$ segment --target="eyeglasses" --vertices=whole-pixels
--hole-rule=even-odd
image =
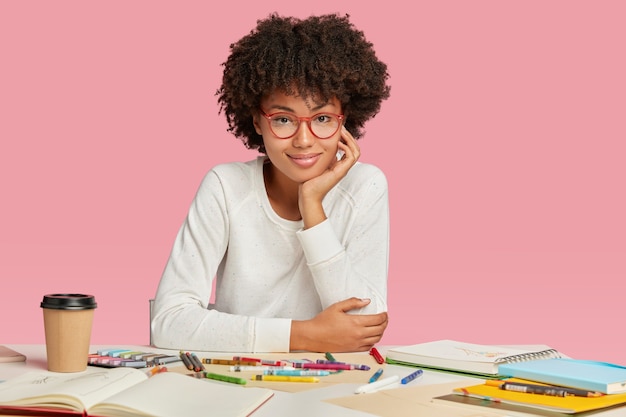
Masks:
[[[306,122],[311,133],[316,137],[320,139],[327,139],[335,135],[341,126],[344,115],[328,113],[319,113],[309,117],[300,117],[288,112],[278,112],[270,114],[266,114],[262,109],[259,109],[261,113],[268,121],[271,132],[279,139],[288,139],[294,136],[299,131],[300,122]]]

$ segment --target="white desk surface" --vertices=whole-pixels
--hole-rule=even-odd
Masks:
[[[311,389],[294,393],[275,391],[274,397],[254,413],[253,417],[275,417],[280,416],[317,417],[321,416],[344,417],[372,417],[381,415],[335,405],[324,401],[328,399],[335,398],[370,394],[354,394],[355,389],[362,384],[346,383],[341,383],[317,389]],[[45,345],[23,344],[4,344],[7,346],[27,356],[26,362],[4,363],[0,364],[0,382],[32,370],[39,370],[47,368]],[[459,375],[425,370],[424,375],[405,387],[418,385],[428,386],[465,381],[471,384],[480,380]],[[438,409],[436,414],[434,408],[432,414],[442,415],[441,409],[450,411],[448,415],[453,416],[491,417],[500,416],[520,416],[515,413],[505,414],[501,411],[497,412],[486,409],[484,413],[470,412],[466,409],[457,406],[449,407],[438,405],[432,405]],[[94,352],[102,348],[124,348],[141,351],[178,354],[178,351],[159,349],[150,346],[128,345],[92,345],[89,352]],[[403,377],[410,373],[414,368],[385,364],[385,376],[397,375]],[[599,417],[626,417],[626,408],[605,411],[593,415]],[[217,356],[217,352],[195,352],[203,356]],[[385,347],[377,347],[384,357],[386,351]],[[451,392],[447,390],[436,395],[443,395]],[[404,389],[403,386],[396,385],[394,389]],[[403,417],[408,414],[403,412],[397,415]],[[415,417],[421,414],[409,413]],[[385,417],[393,414],[386,412]],[[223,355],[233,355],[232,352]]]

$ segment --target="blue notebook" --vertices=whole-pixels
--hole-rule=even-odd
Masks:
[[[520,378],[548,384],[599,392],[607,394],[626,393],[626,367],[604,362],[560,358],[558,359],[548,359],[499,365],[499,373],[504,376]]]

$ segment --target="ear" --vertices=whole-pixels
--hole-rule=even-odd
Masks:
[[[256,133],[262,136],[262,132],[260,124],[261,115],[257,112],[253,112],[252,116],[253,118],[253,123]]]

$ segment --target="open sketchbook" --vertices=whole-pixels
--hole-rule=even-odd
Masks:
[[[211,411],[212,415],[228,417],[246,417],[268,400],[273,394],[272,390],[261,388],[248,388],[202,379],[198,379],[175,372],[162,372],[150,377],[142,370],[130,368],[113,368],[81,373],[56,373],[45,371],[33,371],[0,384],[0,415],[35,415],[39,416],[72,415],[111,417],[198,417],[207,415],[207,410]]]
[[[565,356],[548,346],[528,348],[517,348],[502,346],[475,344],[449,340],[436,341],[392,348],[387,351],[386,359],[388,363],[392,363],[460,373],[464,373],[486,377],[495,377],[499,376],[498,366],[503,364],[537,360],[537,359],[560,358]]]

